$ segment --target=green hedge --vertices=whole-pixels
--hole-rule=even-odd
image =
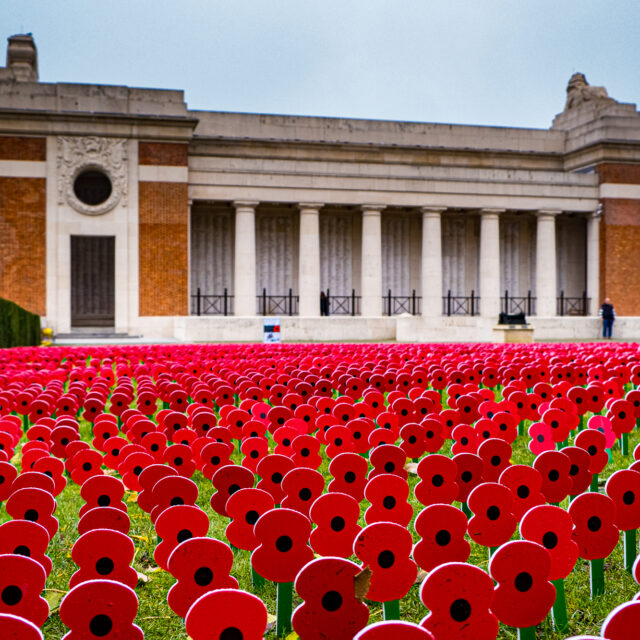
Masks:
[[[0,298],[0,347],[31,346],[39,345],[41,341],[41,333],[40,316],[27,311],[18,305],[8,300]]]

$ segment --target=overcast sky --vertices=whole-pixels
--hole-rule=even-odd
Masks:
[[[640,0],[179,0],[0,0],[0,37],[32,31],[38,50],[41,82],[74,82],[182,89],[190,109],[294,114],[546,128],[563,108],[567,81],[574,71],[583,71],[591,84],[605,86],[612,97],[625,102],[640,102]]]

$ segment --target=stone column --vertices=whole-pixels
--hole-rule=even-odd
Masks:
[[[361,315],[366,316],[382,316],[382,259],[381,236],[381,211],[386,207],[383,205],[362,205],[362,235],[361,278],[362,294]]]
[[[299,316],[318,316],[320,312],[320,246],[319,223],[319,210],[322,204],[306,203],[299,204],[300,216],[299,261],[299,276],[298,280],[299,292]]]
[[[441,213],[447,209],[443,207],[422,207],[422,248],[421,277],[422,299],[421,310],[423,316],[440,316],[442,312],[442,248]]]
[[[598,315],[600,304],[599,279],[599,243],[601,212],[600,206],[596,211],[589,215],[587,221],[586,271],[586,286],[587,296],[590,300],[588,311],[589,315]]]
[[[234,201],[235,213],[235,249],[234,272],[234,314],[238,316],[256,316],[256,250],[255,227],[255,208],[259,202],[251,201]]]
[[[501,307],[500,300],[500,244],[499,215],[505,211],[501,209],[481,209],[479,275],[480,315],[492,318],[497,322]]]
[[[556,257],[556,217],[562,211],[540,210],[537,214],[536,255],[536,315],[542,317],[557,316],[557,280]]]

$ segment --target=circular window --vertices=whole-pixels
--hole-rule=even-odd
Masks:
[[[83,203],[90,206],[96,206],[101,204],[108,200],[112,192],[112,186],[111,181],[107,175],[100,171],[91,169],[83,171],[76,177],[73,186],[75,196]]]

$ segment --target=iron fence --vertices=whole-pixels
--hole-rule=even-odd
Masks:
[[[536,311],[536,298],[532,295],[530,289],[527,293],[527,296],[510,296],[508,291],[506,289],[503,297],[501,299],[501,312],[511,315],[523,313],[527,316],[535,315]]]
[[[228,294],[227,288],[225,288],[223,294],[202,294],[200,288],[197,288],[196,294],[191,295],[191,314],[199,316],[202,315],[233,315],[234,311],[233,306],[234,296]]]
[[[416,295],[415,289],[410,296],[393,296],[391,291],[389,288],[387,296],[383,296],[383,315],[393,316],[405,313],[413,315],[417,315],[421,313],[421,297]]]
[[[557,298],[557,315],[562,316],[587,316],[590,300],[586,295],[585,291],[581,297],[566,297],[563,290]]]
[[[443,297],[443,315],[449,316],[462,315],[476,316],[479,312],[479,302],[480,298],[476,295],[473,289],[470,296],[454,296],[451,294],[451,290],[448,290],[447,295]]]
[[[352,289],[351,295],[341,296],[331,295],[329,289],[326,290],[327,306],[327,315],[352,315],[350,316],[360,315],[360,308],[361,296],[357,296],[354,289]]]
[[[267,295],[266,288],[263,288],[262,294],[257,296],[257,310],[259,315],[267,316],[270,315],[287,315],[289,316],[298,315],[299,296],[292,293],[292,288],[289,289],[287,294],[281,295]]]

